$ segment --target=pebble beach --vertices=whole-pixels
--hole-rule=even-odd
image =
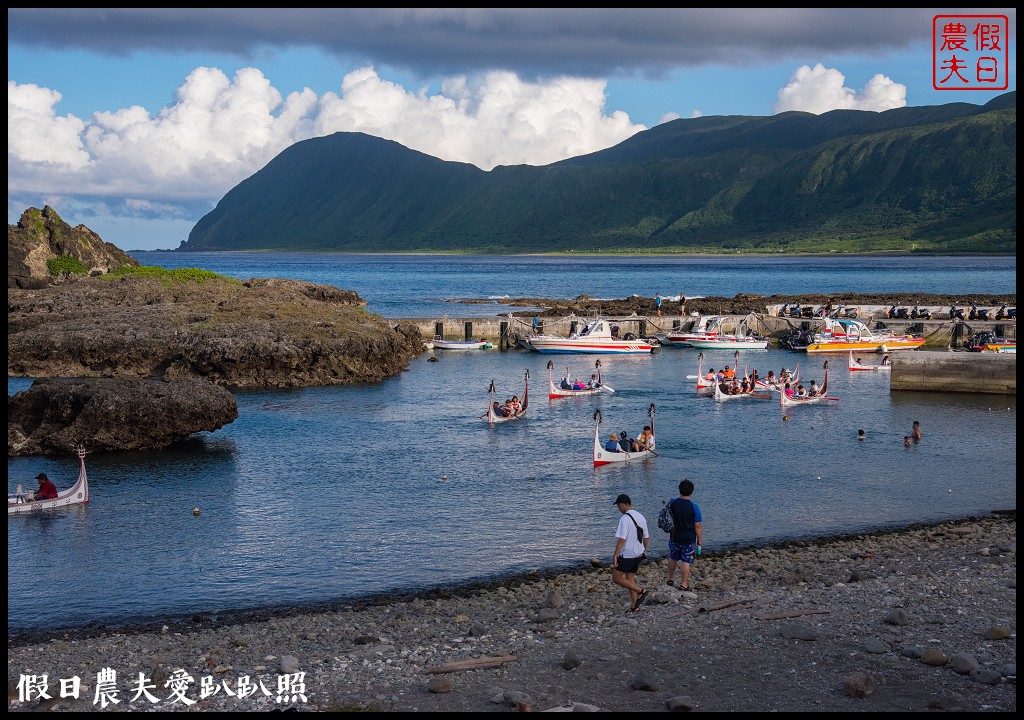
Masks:
[[[876,533],[704,554],[694,566],[691,593],[666,585],[663,559],[642,565],[637,582],[654,592],[637,613],[629,613],[629,592],[611,582],[611,571],[596,558],[589,567],[548,575],[527,575],[471,587],[443,589],[316,610],[268,611],[264,617],[196,617],[134,628],[62,630],[8,638],[9,710],[90,711],[495,711],[1016,711],[1016,511],[992,515]],[[652,549],[665,544],[664,534],[653,528]]]

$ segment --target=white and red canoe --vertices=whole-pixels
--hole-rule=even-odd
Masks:
[[[595,395],[602,392],[615,393],[614,389],[604,384],[601,372],[601,364],[600,360],[595,361],[596,375],[592,376],[583,388],[579,389],[572,388],[571,373],[568,367],[562,381],[556,386],[553,380],[553,361],[549,360],[547,364],[549,385],[549,399]],[[567,389],[563,383],[571,385]]]
[[[799,382],[800,372],[800,364],[798,362],[793,372],[783,377],[782,373],[786,372],[784,367],[778,377],[773,374],[764,378],[758,378],[756,386],[758,390],[762,390],[776,392],[782,392],[786,383],[791,383],[791,386]]]
[[[18,492],[13,496],[8,497],[8,515],[25,514],[41,510],[89,503],[89,490],[88,481],[84,459],[87,452],[80,447],[77,451],[80,464],[80,469],[78,479],[70,489],[59,492],[57,498],[30,501],[26,500],[19,485]]]
[[[824,362],[824,378],[823,383],[817,395],[804,397],[787,397],[784,391],[780,393],[780,407],[784,408],[812,404],[822,403],[828,401],[838,401],[839,398],[828,396],[828,362]]]
[[[488,404],[487,413],[480,418],[486,417],[488,424],[502,423],[523,418],[527,410],[529,401],[528,394],[528,390],[529,370],[526,370],[524,384],[524,388],[519,411],[511,415],[505,415],[496,411],[494,397],[495,389],[493,380],[491,383],[488,392]]]
[[[853,351],[849,353],[848,367],[850,371],[866,371],[887,372],[891,371],[892,366],[887,361],[888,356],[885,356],[882,363],[877,365],[863,363],[859,357],[855,362]]]
[[[621,462],[644,459],[658,455],[654,448],[637,452],[615,452],[607,450],[601,442],[600,433],[600,425],[602,420],[599,408],[594,414],[595,424],[593,450],[593,462],[595,467]],[[652,402],[648,408],[649,424],[653,434],[655,430],[654,424],[655,406]],[[652,446],[654,441],[652,436]]]
[[[713,389],[715,402],[726,402],[734,400],[754,398],[765,399],[770,399],[770,395],[756,391],[756,383],[754,389],[746,392],[742,392],[735,394],[727,393],[722,390],[722,383],[715,382]]]

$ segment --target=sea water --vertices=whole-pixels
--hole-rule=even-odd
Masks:
[[[654,556],[666,553],[666,536],[655,527],[656,513],[685,477],[693,480],[704,519],[705,553],[789,539],[862,532],[978,515],[1016,506],[1016,396],[889,392],[887,373],[849,373],[844,356],[830,360],[829,388],[836,401],[782,410],[775,395],[721,403],[695,393],[697,350],[665,347],[649,356],[601,357],[603,379],[616,392],[581,398],[547,400],[547,356],[520,350],[423,353],[399,376],[371,386],[237,392],[239,419],[162,451],[89,454],[90,505],[8,518],[8,630],[126,622],[251,608],[332,604],[376,594],[457,584],[512,573],[610,561],[618,515],[611,501],[625,491],[650,521]],[[571,297],[579,292],[610,297],[677,291],[721,295],[743,292],[817,292],[812,266],[790,265],[803,279],[786,291],[784,273],[758,273],[746,262],[715,261],[724,277],[712,283],[645,259],[630,263],[635,284],[629,287],[601,262],[605,286],[546,279],[548,258],[506,260],[465,258],[364,259],[376,269],[354,276],[350,256],[244,256],[230,273],[232,255],[186,255],[180,264],[242,277],[294,276],[356,290],[378,307],[422,307],[395,280],[442,266],[468,268],[448,275],[448,289],[424,276],[402,282],[430,289],[440,306],[444,298],[489,295]],[[921,292],[1015,292],[1014,260],[968,259],[977,282],[943,289],[927,272],[897,264]],[[593,468],[594,432],[603,440],[613,431],[639,435],[653,402],[658,458]],[[63,489],[77,476],[77,459],[70,450],[66,457],[8,457],[8,493],[43,470]],[[741,352],[740,366],[765,374],[799,364],[803,378],[823,380],[825,358],[779,350]],[[525,419],[489,427],[484,418],[492,380],[499,399],[524,394],[529,371],[529,406]],[[860,270],[844,289],[879,291],[894,282],[877,268]],[[567,370],[588,378],[596,357],[576,355],[555,358],[555,382]],[[735,363],[733,353],[704,350],[705,367]],[[903,446],[914,419],[922,422],[922,441]],[[9,394],[30,386],[30,379],[9,379]],[[299,263],[318,270],[286,274]],[[936,262],[933,272],[946,276],[948,265]],[[841,282],[826,272],[823,285]]]

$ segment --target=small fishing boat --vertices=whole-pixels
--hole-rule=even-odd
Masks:
[[[873,332],[861,321],[850,319],[824,318],[825,325],[823,329],[812,336],[806,347],[792,349],[801,349],[808,353],[821,353],[857,351],[873,351],[885,353],[897,350],[914,350],[925,344],[925,338],[911,335],[896,335],[884,332]]]
[[[965,345],[966,349],[973,352],[1006,352],[1015,353],[1016,343],[1014,339],[1001,338],[991,331],[983,331],[973,335]]]
[[[644,459],[658,456],[657,452],[653,449],[636,452],[614,452],[605,449],[600,440],[600,426],[602,419],[599,409],[594,412],[595,425],[593,451],[593,462],[595,467],[613,463]],[[654,425],[655,405],[651,402],[648,411],[650,429],[654,432]]]
[[[84,459],[87,452],[82,448],[77,449],[80,466],[78,478],[72,487],[67,490],[59,492],[57,498],[38,500],[28,500],[19,483],[16,494],[8,497],[8,515],[25,514],[41,510],[80,504],[89,504],[89,490],[88,481]]]
[[[510,414],[505,414],[502,409],[504,406],[494,400],[495,386],[492,380],[488,392],[488,406],[487,413],[480,418],[486,417],[489,424],[502,423],[523,418],[525,416],[528,406],[528,392],[529,370],[525,371],[524,389],[519,410]]]
[[[549,387],[549,399],[595,395],[602,392],[615,393],[614,389],[604,384],[601,372],[601,360],[595,361],[596,376],[592,374],[591,379],[585,382],[572,380],[571,373],[568,368],[561,382],[556,386],[553,380],[553,361],[549,360],[547,364]]]
[[[865,364],[860,357],[855,360],[852,350],[849,355],[848,368],[851,371],[866,371],[887,372],[891,371],[892,367],[888,360],[888,356],[883,357],[882,363],[877,365],[871,364]]]
[[[587,323],[580,331],[571,335],[567,338],[550,335],[540,335],[527,338],[529,345],[532,349],[542,353],[562,354],[571,353],[623,354],[649,354],[657,345],[646,339],[637,337],[629,332],[621,339],[613,335],[611,326],[607,320],[599,319]]]
[[[701,349],[736,350],[740,349],[749,350],[766,350],[769,343],[768,339],[753,335],[747,336],[722,335],[714,338],[693,339],[689,341],[691,347]]]
[[[662,336],[665,344],[676,347],[692,347],[691,340],[712,339],[718,337],[721,333],[721,325],[725,318],[718,315],[708,315],[700,318],[690,330],[684,331],[679,330],[666,333]]]
[[[474,340],[448,340],[436,337],[432,341],[433,348],[438,349],[461,351],[480,349],[491,346],[486,339]]]
[[[828,368],[829,364],[826,360],[823,366],[824,370],[824,378],[823,383],[817,394],[813,396],[799,397],[794,396],[790,397],[786,396],[785,392],[780,392],[780,407],[784,408],[810,404],[815,404],[830,401],[838,401],[838,398],[828,396]]]

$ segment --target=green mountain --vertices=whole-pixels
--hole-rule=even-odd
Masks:
[[[226,194],[214,210],[199,221],[179,250],[365,251],[369,252],[448,251],[509,253],[630,251],[673,252],[857,252],[1016,253],[1016,105],[1013,91],[982,106],[962,103],[874,112],[842,110],[818,115],[793,111],[769,117],[719,116],[674,120],[638,134],[612,148],[544,166],[500,166],[487,172],[468,164],[443,161],[392,142],[359,133],[340,133],[296,143]]]

